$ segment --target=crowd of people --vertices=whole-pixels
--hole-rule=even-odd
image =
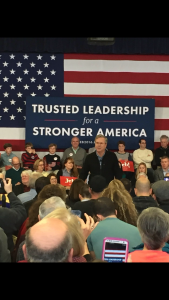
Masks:
[[[125,141],[118,141],[118,152],[112,152],[107,149],[107,138],[101,134],[95,137],[95,147],[89,150],[88,154],[83,148],[79,147],[79,137],[71,137],[71,147],[65,150],[62,158],[56,154],[57,145],[53,143],[49,145],[49,153],[40,159],[31,143],[26,143],[25,150],[20,159],[12,151],[12,145],[7,142],[4,146],[4,152],[0,156],[0,262],[94,262],[103,261],[103,241],[106,237],[127,240],[128,244],[127,262],[169,262],[169,154],[168,137],[163,135],[160,140],[161,146],[153,152],[146,148],[146,139],[139,139],[139,148],[132,153],[125,152]],[[124,171],[122,161],[128,161],[133,162],[134,172]],[[75,178],[71,185],[62,185],[61,177]]]

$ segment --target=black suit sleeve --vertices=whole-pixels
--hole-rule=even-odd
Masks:
[[[158,149],[156,149],[155,152],[153,162],[153,164],[157,166],[161,166],[161,159],[160,158]]]
[[[86,158],[83,164],[83,166],[80,173],[79,178],[85,181],[87,177],[90,170],[89,162],[90,158],[90,155],[89,155],[87,156],[86,157]]]
[[[115,178],[120,180],[122,177],[122,172],[123,174],[122,169],[122,168],[119,167],[119,165],[117,157],[114,153],[112,153],[114,157],[113,164],[113,169],[115,177]]]

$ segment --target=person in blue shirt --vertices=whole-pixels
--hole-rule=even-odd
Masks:
[[[12,158],[16,156],[12,151],[12,145],[10,143],[6,143],[5,145],[4,143],[4,148],[5,152],[2,154],[1,155],[1,166],[3,167],[7,166],[11,166],[12,168]]]

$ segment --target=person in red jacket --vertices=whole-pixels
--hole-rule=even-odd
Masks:
[[[29,169],[33,170],[33,166],[35,161],[40,158],[38,156],[35,152],[35,149],[33,149],[33,144],[31,143],[26,143],[25,148],[26,152],[22,154],[21,159],[23,163],[23,167]]]

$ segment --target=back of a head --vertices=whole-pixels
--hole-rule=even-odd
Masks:
[[[49,179],[46,177],[43,176],[39,178],[35,181],[35,189],[38,195],[40,192],[43,188],[45,186],[48,184],[50,184]]]
[[[72,184],[70,188],[69,197],[70,200],[75,200],[79,199],[79,192],[82,186],[85,184],[83,180],[81,179],[75,179]]]
[[[110,198],[105,197],[102,197],[98,198],[98,199],[94,201],[94,212],[95,216],[98,214],[102,215],[103,217],[107,217],[111,215],[116,215],[115,210],[115,206],[113,202]]]
[[[150,181],[146,178],[143,177],[139,178],[136,182],[136,187],[137,191],[140,195],[143,194],[147,193],[148,194],[150,190],[151,186],[150,185]]]
[[[71,234],[72,238],[73,256],[82,256],[84,252],[84,245],[85,241],[84,236],[82,231],[81,226],[77,217],[68,210],[64,208],[57,208],[45,217],[44,219],[53,218],[57,218],[63,221],[68,227],[68,229]]]
[[[49,184],[43,187],[43,188],[38,195],[38,199],[42,199],[45,200],[53,196],[57,196],[61,198],[62,199],[64,199],[64,196],[62,191],[59,185],[58,184],[54,185],[53,184]]]
[[[35,189],[35,184],[36,180],[43,176],[41,173],[37,172],[38,173],[33,173],[30,175],[29,182],[29,186],[31,189]]]
[[[116,179],[115,179],[111,181],[108,186],[110,189],[119,189],[124,190],[125,189],[124,185],[120,180]]]
[[[81,188],[79,192],[79,194],[80,194],[82,198],[86,198],[90,199],[91,197],[91,195],[89,191],[89,185],[88,184],[84,184]]]
[[[54,219],[45,219],[41,221],[36,224],[26,232],[25,240],[26,248],[27,258],[29,262],[63,262],[68,261],[69,253],[72,247],[72,238],[67,226],[64,222],[59,219]]]
[[[169,181],[161,180],[158,181],[154,183],[153,182],[152,188],[158,202],[163,201],[164,199],[164,201],[169,199]]]
[[[51,197],[43,202],[39,207],[39,215],[41,220],[47,215],[56,209],[59,208],[63,207],[66,208],[65,202],[59,197],[55,196]]]
[[[143,210],[139,217],[138,216],[137,226],[144,244],[148,250],[157,250],[163,247],[165,242],[169,240],[169,215],[165,212],[159,208],[151,207],[148,208]]]
[[[130,193],[131,189],[131,184],[130,180],[126,178],[123,178],[119,180],[123,183],[123,184],[126,190]]]
[[[89,183],[90,188],[93,194],[94,193],[100,193],[107,187],[107,183],[105,178],[104,177],[100,175],[95,175],[97,176],[92,177]]]

